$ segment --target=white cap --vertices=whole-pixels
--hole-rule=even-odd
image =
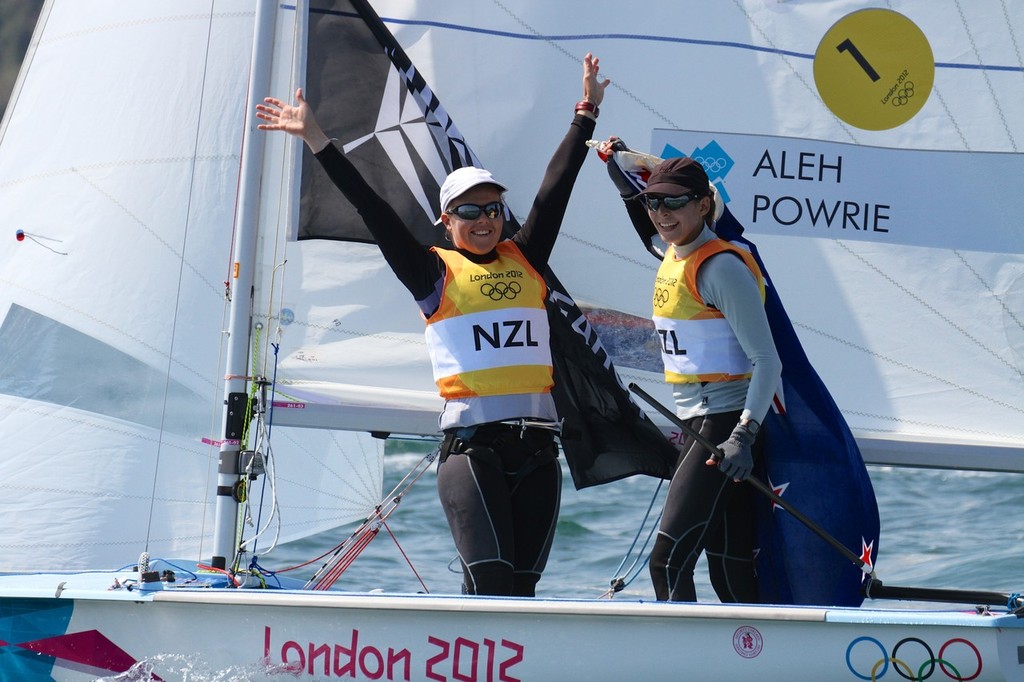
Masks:
[[[490,184],[499,187],[502,192],[509,191],[506,186],[494,179],[489,171],[470,166],[457,169],[450,173],[440,188],[440,208],[442,215],[452,200],[480,184]],[[437,225],[442,223],[440,216],[433,224]]]

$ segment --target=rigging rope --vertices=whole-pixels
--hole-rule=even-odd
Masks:
[[[391,537],[403,558],[413,572],[423,589],[424,593],[429,593],[429,590],[419,573],[398,541],[398,540],[385,521],[382,521],[382,525]]]
[[[623,568],[633,552],[641,533],[646,525],[665,480],[659,480],[651,500],[637,529],[635,537],[624,555],[622,560],[614,573],[615,577],[610,581],[610,588],[599,597],[611,599],[617,593],[633,582],[647,564],[649,558],[647,548],[659,525],[662,512],[659,512],[651,527],[645,540],[636,557],[623,574]]]
[[[274,549],[280,536],[281,526],[278,513],[276,486],[276,462],[273,457],[273,450],[270,439],[273,420],[273,397],[277,377],[279,344],[270,343],[274,355],[273,367],[273,379],[269,382],[270,396],[266,395],[267,382],[263,382],[263,392],[260,399],[261,404],[258,413],[258,424],[256,441],[253,449],[256,454],[261,453],[261,443],[265,452],[262,456],[265,473],[260,492],[260,506],[257,512],[256,525],[259,530],[247,541],[252,543],[251,550],[255,558],[257,551],[259,537],[264,533],[274,519],[278,519],[277,530],[273,543],[265,552],[269,553]],[[268,483],[271,489],[271,507],[266,527],[262,526],[263,503]],[[243,545],[242,538],[239,538],[239,547]]]
[[[330,557],[304,585],[304,589],[319,590],[329,590],[345,571],[378,534],[382,525],[391,536],[403,557],[426,592],[430,592],[387,524],[386,521],[397,509],[408,490],[418,481],[437,457],[438,450],[434,449],[423,457],[396,485],[385,498],[346,539],[327,552],[311,560],[291,567],[277,570],[284,573],[301,568],[330,555]]]

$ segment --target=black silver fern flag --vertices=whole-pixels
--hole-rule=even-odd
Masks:
[[[307,63],[306,96],[327,133],[354,164],[372,187],[393,206],[410,230],[425,244],[441,244],[442,232],[432,224],[438,214],[438,196],[441,183],[453,169],[479,164],[443,107],[393,37],[366,2],[342,0],[322,0],[311,5]],[[317,173],[317,161],[304,149],[299,239],[313,238],[373,242],[371,236],[348,203],[323,173]]]
[[[306,95],[324,129],[369,183],[394,209],[423,245],[441,245],[444,232],[432,223],[437,218],[440,185],[451,170],[468,165],[486,167],[471,150],[445,109],[372,8],[364,0],[321,0],[311,5]],[[562,444],[577,489],[640,474],[669,478],[678,453],[631,398],[619,379],[594,327],[550,270],[543,273],[551,293],[547,305],[555,372],[554,397],[561,417],[567,422]],[[303,159],[299,238],[374,242],[361,220],[306,148]],[[508,237],[520,227],[512,217],[505,222]]]

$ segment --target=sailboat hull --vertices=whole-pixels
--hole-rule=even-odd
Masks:
[[[966,612],[665,603],[610,600],[533,599],[173,587],[150,590],[112,589],[115,573],[0,577],[0,679],[84,680],[130,672],[131,679],[185,680],[217,670],[250,679],[286,674],[297,679],[432,680],[521,680],[728,679],[900,679],[1024,680],[1024,618]]]

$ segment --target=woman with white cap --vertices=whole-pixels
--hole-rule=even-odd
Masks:
[[[466,594],[533,596],[551,547],[560,503],[561,475],[553,429],[559,419],[550,392],[554,380],[544,299],[548,291],[542,275],[553,247],[609,81],[598,79],[598,59],[588,53],[583,60],[583,94],[568,132],[549,163],[542,185],[523,226],[511,239],[503,239],[505,186],[484,169],[470,167],[454,170],[441,186],[439,223],[454,248],[425,248],[415,239],[389,205],[376,194],[320,128],[299,89],[294,106],[271,97],[256,107],[262,130],[282,130],[302,138],[335,183],[360,214],[392,269],[413,295],[427,324],[426,335],[436,383],[446,403],[438,421],[444,433],[437,476],[439,494],[463,567]]]

